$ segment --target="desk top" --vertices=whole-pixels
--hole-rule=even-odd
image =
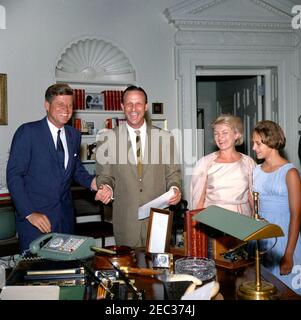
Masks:
[[[217,266],[217,275],[216,280],[220,283],[220,288],[219,292],[222,296],[224,300],[238,300],[237,292],[240,284],[246,281],[255,281],[255,263],[239,269],[233,270],[220,267]],[[301,300],[301,296],[298,295],[273,275],[265,268],[261,265],[261,277],[262,281],[266,281],[271,283],[277,288],[277,293],[272,298],[276,300]],[[152,280],[155,283],[161,282],[151,277],[139,276],[138,275],[133,278],[135,278],[137,287],[145,290],[146,299],[163,299],[161,298],[157,298],[154,288],[149,288]],[[136,252],[139,267],[150,267],[150,262],[148,258],[146,258],[144,252],[140,251]]]
[[[242,282],[255,280],[255,265],[249,265],[238,270],[233,270],[217,267],[217,275],[216,280],[219,282],[220,286],[219,296],[225,300],[238,300],[237,292],[239,287]],[[138,290],[144,290],[144,298],[147,300],[166,300],[166,289],[161,281],[152,276],[131,275],[129,278],[134,280],[135,285]],[[301,296],[298,295],[283,283],[271,274],[268,270],[261,266],[261,276],[262,280],[272,283],[277,288],[277,293],[271,298],[277,300],[301,300]],[[136,251],[137,263],[139,267],[151,267],[151,259],[145,256],[145,252],[140,249]],[[10,285],[14,285],[14,283],[9,283]],[[14,277],[10,277],[11,281]],[[25,264],[23,262],[23,269]]]

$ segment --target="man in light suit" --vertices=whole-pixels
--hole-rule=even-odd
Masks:
[[[7,168],[7,185],[17,212],[16,219],[16,226],[21,251],[28,249],[30,243],[42,234],[50,232],[69,233],[73,232],[75,220],[70,186],[73,180],[85,187],[96,190],[96,180],[84,168],[80,160],[81,133],[66,124],[72,116],[73,108],[73,90],[66,84],[55,84],[46,89],[44,105],[48,115],[41,120],[23,124],[17,130],[13,138]]]
[[[169,132],[147,125],[144,117],[148,107],[147,102],[147,93],[140,87],[130,86],[123,92],[121,105],[127,121],[116,128],[100,135],[96,155],[96,175],[98,190],[95,198],[106,204],[113,200],[113,227],[116,244],[137,247],[145,246],[149,218],[138,220],[138,208],[161,195],[171,188],[174,192],[169,201],[169,205],[176,205],[181,199],[181,178],[180,167],[176,162],[174,148],[174,140]],[[163,142],[155,147],[151,138],[154,132],[169,142],[166,148],[162,148]],[[137,142],[139,138],[139,147]]]

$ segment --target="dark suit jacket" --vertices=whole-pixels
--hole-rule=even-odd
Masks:
[[[74,212],[70,187],[73,180],[85,187],[89,188],[93,178],[85,169],[81,163],[80,158],[80,150],[81,136],[79,132],[72,127],[66,125],[65,130],[69,156],[68,165],[64,173],[59,167],[56,151],[51,133],[46,118],[39,121],[23,124],[17,130],[13,138],[7,168],[7,182],[8,188],[17,211],[16,224],[21,250],[27,249],[31,241],[41,235],[41,232],[35,227],[29,223],[26,217],[33,212],[39,212],[48,216],[52,226],[52,232],[69,233],[73,233],[74,223]]]

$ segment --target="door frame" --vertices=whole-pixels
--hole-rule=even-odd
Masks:
[[[301,102],[301,91],[299,88],[301,82],[296,76],[299,64],[296,58],[298,52],[290,49],[286,51],[272,50],[260,50],[256,48],[259,51],[247,50],[243,50],[237,47],[228,50],[222,49],[220,50],[196,47],[181,46],[175,47],[175,76],[177,81],[178,101],[178,125],[179,131],[183,133],[186,129],[190,129],[192,133],[189,145],[183,141],[179,145],[180,152],[192,155],[189,164],[182,160],[181,165],[182,172],[184,197],[189,200],[189,193],[191,176],[196,162],[202,155],[197,155],[196,123],[195,114],[192,110],[192,105],[195,111],[196,102],[196,71],[200,72],[200,69],[208,69],[213,68],[218,69],[233,70],[233,72],[241,72],[234,69],[242,70],[246,68],[248,72],[253,72],[257,74],[259,70],[277,70],[278,104],[278,119],[275,119],[283,128],[288,136],[286,149],[288,157],[288,160],[298,165],[299,162],[296,147],[299,138],[298,134],[298,124],[296,118],[300,104],[298,104],[298,97]],[[266,91],[272,91],[272,84],[267,81]],[[264,116],[272,120],[275,118],[272,111],[272,117]],[[267,90],[270,85],[271,90]]]
[[[215,77],[222,76],[244,76],[265,77],[263,82],[265,87],[264,91],[265,101],[264,115],[262,109],[262,105],[257,105],[258,120],[272,119],[272,92],[271,88],[272,80],[271,76],[272,74],[272,68],[241,68],[237,68],[226,67],[228,68],[212,67],[208,68],[205,66],[200,67],[196,66],[196,77],[209,76]],[[204,155],[204,145],[203,141],[199,141],[201,135],[196,135],[196,152],[199,158]],[[193,113],[193,106],[191,106],[192,110]],[[204,134],[206,137],[206,130]]]

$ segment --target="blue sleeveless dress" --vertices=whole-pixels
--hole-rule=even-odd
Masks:
[[[280,260],[284,254],[288,238],[288,234],[290,215],[288,200],[288,192],[286,184],[286,177],[287,173],[290,169],[295,168],[293,164],[287,163],[275,171],[270,173],[266,173],[261,169],[261,165],[257,165],[253,172],[253,190],[259,193],[259,215],[271,223],[279,225],[282,229],[284,233],[284,237],[278,237],[276,245],[273,248],[263,255],[263,265],[278,278],[298,294],[301,295],[301,242],[300,233],[295,249],[293,258],[294,260],[294,266],[291,273],[288,275],[280,275]],[[260,251],[270,249],[275,243],[275,238],[270,238],[261,240],[260,241]]]

